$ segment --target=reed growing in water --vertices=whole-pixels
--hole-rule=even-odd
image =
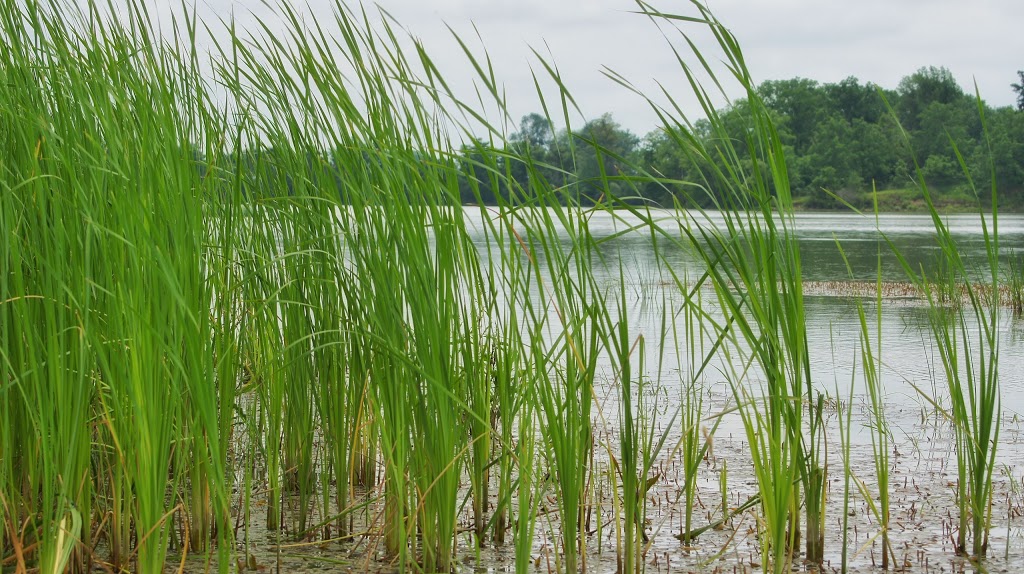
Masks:
[[[939,356],[951,406],[950,410],[940,409],[953,426],[957,466],[956,498],[959,512],[956,544],[958,552],[981,558],[987,554],[991,521],[993,478],[998,440],[1002,421],[1002,411],[999,369],[1000,346],[999,335],[1002,321],[1001,296],[1004,277],[1000,270],[999,205],[994,164],[987,164],[989,211],[979,210],[979,219],[984,245],[983,283],[973,282],[957,243],[933,202],[930,190],[918,167],[919,184],[933,223],[944,276],[932,277],[923,269],[916,269],[894,248],[907,275],[924,293],[931,311],[929,315],[934,344]],[[956,141],[950,141],[972,192],[976,198],[986,187],[976,183],[977,174],[971,172],[961,154]],[[976,95],[984,143],[991,150],[991,146],[980,95]],[[949,292],[963,295],[951,301],[942,295]],[[921,394],[936,404],[935,400],[919,389]],[[972,541],[968,550],[968,535]]]
[[[459,39],[479,84],[478,102],[454,94],[422,45],[409,47],[393,23],[335,1],[331,15],[308,23],[286,2],[277,7],[283,30],[261,20],[251,35],[225,24],[207,62],[197,39],[215,26],[186,11],[173,21],[171,41],[159,36],[144,2],[130,2],[119,18],[91,3],[79,12],[58,2],[0,0],[0,154],[0,560],[22,571],[85,572],[100,560],[116,571],[160,572],[169,558],[203,552],[224,574],[234,568],[237,519],[249,534],[255,497],[266,498],[264,525],[276,537],[357,537],[402,570],[451,571],[465,504],[477,545],[504,544],[511,530],[517,571],[529,570],[542,503],[550,494],[558,520],[556,561],[564,572],[586,569],[596,456],[615,461],[622,569],[644,569],[647,492],[669,431],[658,435],[648,385],[660,386],[669,348],[686,355],[686,403],[664,423],[680,425],[688,544],[698,469],[710,442],[701,438],[702,378],[721,354],[741,358],[729,380],[751,449],[758,481],[764,563],[780,573],[792,563],[803,535],[808,560],[821,562],[824,550],[822,394],[811,385],[801,270],[782,143],[756,92],[735,38],[699,3],[694,17],[668,14],[637,4],[655,22],[702,25],[712,32],[749,107],[749,139],[733,143],[696,75],[682,63],[716,138],[703,139],[675,102],[656,107],[669,137],[707,168],[702,182],[668,182],[572,130],[577,106],[554,62],[541,59],[536,80],[542,107],[569,128],[569,160],[619,166],[590,181],[549,181],[528,147],[511,146],[502,127],[508,114],[489,60]],[[997,317],[979,292],[969,290],[972,313],[934,324],[952,393],[961,465],[961,516],[973,518],[974,553],[983,552],[998,409]],[[631,326],[622,266],[617,290],[602,277],[605,244],[629,232],[650,237],[657,261],[668,264],[660,246],[695,247],[707,270],[693,285],[673,274],[670,282],[684,295],[682,332],[667,311],[652,334]],[[620,194],[643,183],[692,185],[695,193],[715,191],[724,226],[704,211],[676,211],[668,224]],[[595,388],[610,384],[620,396],[616,439],[599,444]],[[493,207],[461,207],[459,183],[467,180],[481,202],[478,177],[502,191]],[[626,226],[612,237],[596,237],[589,223],[598,212]],[[700,289],[708,284],[724,317],[707,312]],[[964,276],[950,239],[940,234],[955,276]],[[970,319],[984,335],[975,349],[964,345]],[[977,358],[967,379],[957,379],[957,357]],[[996,215],[993,211],[989,261],[998,261]],[[722,87],[703,54],[692,57]],[[474,142],[469,156],[457,149],[461,139]],[[992,292],[998,293],[998,266],[993,262]]]

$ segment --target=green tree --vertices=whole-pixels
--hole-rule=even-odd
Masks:
[[[853,131],[849,123],[837,113],[817,125],[812,138],[812,142],[805,155],[806,159],[802,167],[810,172],[805,174],[805,180],[809,180],[806,187],[803,191],[810,196],[809,207],[822,208],[837,207],[834,199],[828,192],[835,193],[854,190],[862,184],[859,174],[854,171],[855,160],[851,144],[853,140]]]
[[[904,128],[910,131],[918,130],[921,122],[920,114],[932,103],[951,104],[963,100],[967,97],[949,70],[944,67],[922,67],[915,73],[902,79],[897,89],[898,97],[897,111],[901,122]]]
[[[911,133],[914,150],[920,160],[925,162],[930,156],[939,155],[954,160],[953,142],[964,153],[972,148],[981,135],[981,125],[976,104],[968,98],[949,103],[931,102],[921,111],[917,129]]]
[[[825,91],[816,81],[800,78],[788,80],[776,80],[763,82],[758,88],[758,92],[769,109],[778,114],[786,117],[786,126],[793,139],[790,143],[797,154],[805,153],[812,143],[815,131],[819,123],[827,119],[831,112],[831,106]]]
[[[554,136],[551,123],[545,116],[537,113],[531,113],[522,117],[519,126],[519,130],[510,136],[510,142],[520,142],[528,144],[532,148],[538,150],[546,151]]]
[[[459,186],[460,200],[463,204],[477,204],[492,205],[497,203],[497,194],[502,192],[499,175],[503,170],[503,166],[498,162],[499,154],[495,153],[488,142],[480,139],[475,139],[461,147],[460,154],[462,166],[460,170]]]
[[[886,90],[851,76],[837,83],[823,84],[803,78],[765,82],[757,88],[771,113],[788,160],[791,190],[810,207],[837,207],[829,191],[854,204],[864,201],[865,191],[913,185],[915,156],[937,194],[962,193],[965,179],[953,148],[954,142],[977,181],[986,180],[993,167],[1004,203],[1024,207],[1024,116],[1009,106],[994,110],[984,107],[990,144],[984,138],[976,100],[963,92],[947,68],[927,67],[902,79],[897,90]],[[534,172],[575,200],[596,199],[606,189],[601,180],[602,168],[609,189],[619,196],[636,196],[666,206],[685,193],[687,200],[710,208],[718,200],[715,171],[724,165],[696,165],[685,151],[688,140],[679,130],[691,130],[694,138],[712,150],[728,141],[743,157],[751,128],[744,98],[718,110],[715,130],[707,120],[697,120],[692,127],[668,126],[652,131],[641,140],[623,128],[607,113],[574,131],[554,131],[546,118],[539,114],[525,115],[509,143],[519,155],[526,146],[536,163]],[[629,174],[629,164],[664,178],[635,189],[621,176]],[[513,162],[505,167],[526,189],[529,180],[525,164]],[[1024,72],[1020,72],[1021,84],[1013,84],[1019,96],[1024,99]],[[741,159],[740,166],[752,170],[754,162]],[[904,129],[911,139],[906,146]],[[886,103],[893,105],[895,119]]]
[[[677,198],[681,203],[694,202],[704,207],[710,206],[710,198],[696,187],[702,183],[700,170],[683,150],[672,133],[665,129],[659,128],[647,134],[641,141],[638,147],[637,154],[641,167],[649,173],[666,180],[662,182],[646,181],[640,191],[645,199],[664,207],[671,207]]]
[[[879,93],[879,87],[870,83],[861,85],[858,79],[852,76],[834,84],[826,84],[823,88],[829,100],[832,110],[839,113],[850,123],[859,120],[870,124],[877,123],[886,115],[887,110],[883,99]]]
[[[1017,109],[1020,111],[1024,111],[1024,70],[1020,70],[1017,72],[1020,83],[1012,83],[1011,85],[1017,96]]]
[[[883,115],[875,122],[869,122],[862,119],[854,119],[851,123],[850,139],[848,144],[851,156],[851,170],[859,175],[866,191],[871,188],[873,182],[879,188],[890,186],[893,182],[895,162],[902,161],[899,134],[893,121]]]
[[[984,141],[979,141],[973,154],[971,166],[976,174],[987,174],[990,165],[994,169],[1001,202],[1012,207],[1024,208],[1024,114],[1009,106],[986,112],[987,128],[991,146],[985,145]]]
[[[576,176],[580,183],[580,194],[595,200],[606,191],[601,180],[602,175],[607,178],[616,178],[627,174],[625,167],[638,149],[639,138],[615,122],[611,115],[607,113],[587,123],[573,135],[577,138],[576,153]],[[625,181],[612,179],[606,180],[608,191],[619,197],[634,195],[634,191]]]
[[[928,157],[921,169],[922,174],[929,185],[933,185],[948,186],[961,180],[961,168],[951,159],[943,155],[933,155]]]

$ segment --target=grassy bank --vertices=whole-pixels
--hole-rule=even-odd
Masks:
[[[876,206],[880,213],[917,213],[928,214],[932,206],[941,213],[951,214],[956,213],[977,213],[980,205],[985,209],[991,209],[991,199],[983,195],[978,197],[968,189],[951,190],[933,194],[931,207],[922,195],[919,185],[910,187],[880,190],[876,191],[842,192],[838,194],[842,201],[864,211],[872,211]],[[811,211],[822,209],[807,197],[803,197],[793,203],[796,210]],[[1006,213],[1024,213],[1024,204],[1000,204],[999,211]],[[843,210],[847,209],[842,203],[833,200],[835,210]]]

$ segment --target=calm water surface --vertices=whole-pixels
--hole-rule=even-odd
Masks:
[[[874,281],[880,256],[884,282],[906,281],[906,274],[886,241],[891,241],[913,267],[933,272],[939,254],[931,216],[914,214],[884,214],[877,217],[840,213],[799,213],[795,218],[805,281],[822,282]],[[663,301],[677,317],[683,300],[663,263],[656,256],[649,233],[620,233],[637,223],[628,216],[595,211],[590,220],[591,234],[604,241],[599,246],[609,263],[597,271],[601,284],[608,286],[608,299],[613,302],[618,293],[620,260],[629,296],[631,329],[644,334],[649,342],[659,340]],[[882,344],[883,376],[889,404],[895,413],[918,414],[926,401],[911,383],[942,405],[945,381],[931,337],[926,304],[911,297],[890,297],[882,300]],[[855,398],[867,396],[858,379],[861,369],[859,351],[860,326],[855,297],[829,294],[806,296],[805,305],[807,327],[812,344],[811,355],[813,381],[823,391],[846,397],[852,381]],[[1024,321],[1004,312],[1000,325],[1000,371],[1004,411],[1024,413]],[[987,272],[984,232],[978,216],[966,214],[944,217],[965,261],[979,279]],[[1024,259],[1024,215],[1002,215],[999,219],[1000,258],[1005,269],[1009,260]],[[667,263],[678,276],[698,277],[704,268],[692,251],[679,242],[664,241],[657,245]],[[688,360],[675,346],[665,350],[668,372],[647,374],[664,382],[679,378],[679,369]],[[666,229],[677,227],[670,212],[654,212]],[[861,299],[872,322],[875,302],[873,298]],[[722,383],[726,376],[711,374],[709,383]],[[479,225],[479,212],[469,209],[470,220]],[[840,253],[840,247],[851,265],[849,271]],[[722,220],[711,214],[713,224]]]
[[[859,298],[842,289],[852,281],[875,281],[881,254],[881,275],[885,282],[905,282],[906,274],[887,243],[891,242],[913,268],[935,272],[938,253],[930,216],[889,214],[878,217],[828,213],[804,213],[795,218],[805,282],[809,282],[805,303],[806,326],[811,344],[812,382],[818,390],[844,401],[853,389],[850,471],[870,489],[876,489],[870,412],[861,372],[859,304],[863,304],[874,329],[875,297]],[[892,433],[891,484],[893,535],[899,562],[912,572],[965,571],[970,567],[950,548],[956,468],[951,428],[933,406],[949,407],[945,380],[929,327],[927,304],[914,296],[890,294],[881,301],[881,352],[886,414]],[[589,227],[607,264],[594,271],[611,307],[625,286],[631,336],[644,335],[648,348],[644,374],[651,382],[648,421],[668,433],[667,444],[674,444],[681,433],[670,417],[687,390],[684,380],[689,364],[704,357],[688,357],[686,341],[666,344],[659,367],[657,346],[663,327],[684,331],[683,297],[668,270],[680,277],[697,278],[705,269],[685,242],[658,241],[658,256],[649,234],[628,231],[636,222],[618,214],[593,213]],[[1019,515],[1024,514],[1024,498],[1018,495],[1024,479],[1024,321],[1004,311],[999,318],[1000,376],[1003,416],[998,452],[991,542],[994,571],[1024,571]],[[673,565],[672,571],[749,572],[759,549],[750,519],[735,531],[708,532],[690,552],[670,535],[680,530],[680,504],[669,502],[678,496],[679,462],[663,453],[653,472],[662,473],[652,498],[665,501],[648,508],[653,520],[649,572]],[[726,415],[714,436],[714,452],[698,472],[698,490],[706,500],[718,497],[720,468],[728,462],[731,504],[736,505],[757,491],[740,417]],[[829,453],[826,558],[835,569],[842,546],[842,461],[836,410],[826,413],[826,449]],[[848,539],[851,572],[875,572],[877,524],[855,487]],[[604,357],[595,387],[598,398],[596,437],[602,444],[617,445],[619,393],[610,362]],[[944,218],[976,280],[985,278],[985,235],[977,215],[955,215]],[[727,375],[736,362],[720,354],[702,383],[706,389],[707,426],[733,403]],[[998,222],[1001,264],[1024,259],[1024,215],[1003,215]],[[546,306],[555,331],[558,322],[546,295],[535,291],[532,304]],[[604,447],[595,449],[595,469],[610,467]],[[508,561],[498,558],[482,562],[487,571],[501,571]],[[613,553],[606,553],[596,570],[614,572]],[[714,318],[713,292],[705,290],[703,306]],[[676,226],[669,212],[655,212],[666,228]],[[747,373],[742,383],[755,387],[760,383],[756,373]],[[706,561],[724,546],[730,549],[712,565]],[[470,222],[480,228],[480,213],[468,209]],[[478,246],[486,256],[486,239],[478,232]],[[704,511],[698,522],[710,521],[711,512]],[[839,249],[851,263],[848,271]],[[1010,558],[1001,561],[1004,548]],[[571,246],[567,235],[562,247]]]

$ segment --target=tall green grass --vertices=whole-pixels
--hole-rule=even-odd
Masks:
[[[919,169],[917,173],[920,188],[932,219],[945,277],[932,277],[923,269],[916,269],[894,248],[907,275],[924,293],[930,309],[929,319],[935,348],[940,358],[951,406],[945,413],[954,428],[954,441],[957,458],[957,503],[959,512],[956,544],[958,552],[984,558],[988,547],[988,534],[991,523],[992,479],[1002,416],[999,368],[1001,311],[1001,296],[1004,278],[1000,270],[999,205],[994,164],[984,166],[988,177],[989,210],[979,207],[979,220],[985,251],[984,266],[975,270],[963,259],[957,242],[933,202],[928,185]],[[979,184],[960,154],[957,142],[949,138],[975,198],[986,188]],[[976,101],[982,127],[983,145],[991,147],[979,94]],[[943,293],[949,293],[953,300],[943,299]],[[975,271],[981,276],[980,282],[975,280]]]
[[[594,161],[605,171],[589,182],[564,172],[556,183],[543,176],[555,169],[507,140],[508,111],[489,58],[458,39],[479,86],[475,101],[455,94],[424,47],[407,39],[390,17],[334,2],[331,13],[308,21],[286,2],[248,33],[181,12],[165,40],[142,1],[115,15],[98,3],[77,11],[59,2],[0,0],[0,262],[0,559],[21,571],[84,572],[101,562],[114,571],[156,572],[197,552],[221,573],[250,561],[251,536],[264,529],[277,548],[295,538],[359,538],[363,549],[402,570],[445,572],[455,568],[463,519],[480,545],[513,537],[517,572],[530,570],[544,494],[552,494],[557,516],[546,534],[558,539],[557,568],[568,573],[588,569],[588,518],[596,506],[595,443],[602,417],[595,389],[609,381],[618,388],[618,426],[607,444],[620,519],[619,559],[624,571],[644,570],[647,493],[669,432],[678,426],[685,469],[685,542],[690,538],[697,469],[707,450],[702,381],[723,355],[757,473],[765,566],[778,573],[792,565],[803,535],[808,560],[822,562],[825,470],[821,395],[811,385],[801,274],[783,146],[751,79],[735,38],[698,3],[695,18],[638,8],[657,23],[702,26],[713,33],[749,110],[747,140],[735,142],[680,51],[680,63],[709,120],[710,138],[701,137],[675,101],[655,107],[670,138],[706,171],[703,182],[681,182],[713,197],[721,213],[679,211],[669,224],[626,195],[643,183],[674,183],[629,162],[572,127],[579,111],[555,63],[540,58],[535,79],[542,109],[569,130],[562,166]],[[952,391],[961,465],[962,517],[971,515],[977,553],[981,552],[998,426],[997,317],[977,290],[970,308],[935,326]],[[623,262],[611,260],[605,245],[627,234],[649,236],[658,262],[668,263],[665,247],[695,249],[707,271],[693,282],[667,270],[684,302],[665,296],[656,333],[632,325]],[[669,348],[685,356],[684,402],[659,435],[651,391],[663,384]],[[481,184],[502,191],[494,208],[460,206],[463,181],[481,199]],[[590,222],[595,216],[611,217],[617,227],[612,236],[596,237]],[[959,357],[978,358],[967,379],[957,379]],[[697,50],[692,57],[721,89],[708,60]],[[702,289],[710,284],[721,318],[708,310]],[[235,557],[237,522],[245,531],[244,558]],[[210,54],[199,53],[200,35],[216,39]],[[459,144],[473,137],[475,155],[460,154]],[[993,213],[990,262],[999,251]],[[618,291],[604,282],[618,263]],[[956,278],[966,272],[948,250]],[[971,319],[983,335],[976,353]]]
[[[791,564],[801,532],[798,514],[802,493],[807,516],[807,559],[819,563],[823,555],[823,502],[824,468],[820,418],[813,414],[821,399],[811,385],[809,348],[805,324],[800,253],[797,247],[785,154],[769,113],[758,95],[735,37],[704,7],[694,2],[698,17],[667,14],[641,3],[643,12],[656,19],[705,25],[720,46],[728,79],[734,80],[744,95],[749,124],[744,141],[734,141],[695,72],[679,55],[680,69],[694,89],[712,135],[703,139],[670,95],[667,107],[648,99],[660,118],[669,137],[705,171],[694,193],[703,193],[716,206],[715,219],[707,211],[690,212],[692,219],[680,229],[708,269],[704,280],[714,286],[718,305],[727,317],[716,327],[748,366],[733,373],[730,380],[751,448],[755,472],[761,492],[763,561],[772,571],[783,572]],[[721,90],[716,72],[690,42],[702,72]],[[760,393],[751,393],[750,379],[759,380]]]
[[[667,429],[659,435],[656,431],[657,424],[658,400],[652,400],[661,378],[651,380],[647,374],[648,344],[643,333],[637,333],[631,323],[625,276],[620,259],[617,301],[617,315],[608,316],[616,322],[604,326],[603,344],[611,354],[613,375],[619,391],[618,404],[618,451],[608,452],[621,480],[612,480],[621,484],[621,504],[616,505],[617,514],[621,516],[618,553],[620,571],[625,572],[639,572],[643,570],[645,543],[649,540],[646,531],[648,490],[659,480],[659,476],[648,477],[671,431]],[[655,349],[665,349],[669,330],[663,301],[660,329],[653,345]],[[663,361],[664,353],[655,352],[658,359]],[[675,420],[674,416],[667,426],[670,430]]]
[[[675,333],[673,338],[684,341],[686,353],[686,366],[679,365],[684,377],[681,386],[681,399],[679,423],[682,432],[676,448],[681,453],[684,477],[682,488],[683,516],[682,532],[677,536],[687,548],[694,542],[693,516],[697,501],[697,475],[701,465],[708,455],[715,432],[722,419],[719,415],[713,422],[706,419],[705,399],[706,391],[705,387],[706,373],[715,354],[714,350],[724,340],[718,337],[709,349],[704,314],[703,295],[699,287],[690,290],[688,294],[689,300],[682,310],[683,334]],[[724,461],[720,477],[722,493],[722,520],[728,520],[729,511],[726,492],[727,484],[727,470]],[[688,281],[683,277],[682,285],[687,285]],[[673,327],[679,328],[677,320]],[[711,424],[710,430],[704,425]]]
[[[881,568],[888,571],[891,557],[895,561],[895,555],[890,540],[891,496],[890,492],[891,452],[894,443],[885,409],[886,396],[882,378],[883,359],[882,354],[882,263],[881,246],[878,247],[873,325],[869,320],[862,301],[856,301],[860,330],[860,361],[864,386],[867,390],[869,419],[867,425],[871,432],[871,442],[877,490],[877,494],[872,494],[863,480],[852,476],[849,460],[850,415],[847,411],[844,432],[844,466],[846,485],[852,477],[879,526],[881,541]],[[839,247],[841,255],[851,276],[853,271],[845,252]],[[848,505],[849,495],[848,491],[845,496],[844,507]],[[878,222],[876,205],[876,228]],[[875,332],[872,338],[872,326]],[[851,399],[853,390],[851,383]]]
[[[111,511],[115,564],[128,560],[126,529],[134,527],[135,548],[131,551],[140,568],[151,571],[162,567],[183,469],[173,464],[187,448],[193,460],[223,471],[216,446],[180,441],[186,425],[219,445],[216,420],[196,406],[206,385],[213,381],[213,330],[210,325],[213,285],[201,261],[211,238],[203,198],[213,180],[200,177],[191,143],[202,148],[220,121],[191,79],[200,75],[194,61],[159,47],[146,26],[124,27],[82,14],[55,15],[49,8],[33,4],[5,6],[2,32],[10,47],[4,56],[5,121],[12,153],[4,167],[5,209],[18,223],[5,230],[11,244],[5,262],[10,318],[5,346],[5,379],[18,394],[7,393],[12,422],[22,425],[23,437],[44,437],[40,443],[22,437],[6,454],[39,459],[41,466],[12,479],[28,499],[5,490],[11,525],[24,516],[35,516],[31,537],[40,543],[36,564],[42,571],[62,571],[72,555],[79,570],[86,562],[94,516]],[[106,440],[96,446],[105,456],[110,500],[93,496],[90,458],[96,440]],[[212,481],[213,498],[226,517],[227,507],[223,482]],[[128,17],[144,21],[147,17],[141,7],[133,5]],[[205,118],[209,124],[199,127],[194,118]],[[11,540],[22,547],[32,540]],[[31,154],[18,159],[18,148]]]

